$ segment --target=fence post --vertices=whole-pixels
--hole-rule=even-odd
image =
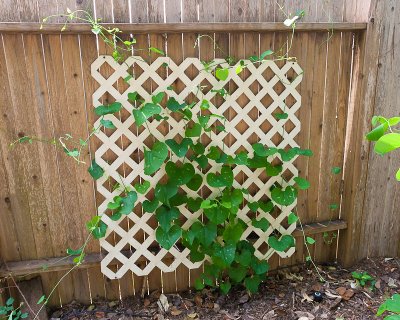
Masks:
[[[345,155],[344,180],[344,188],[342,204],[342,213],[341,218],[347,221],[348,227],[345,231],[340,232],[338,252],[338,259],[344,266],[348,266],[363,258],[359,252],[359,247],[363,245],[361,242],[362,224],[364,212],[364,205],[366,185],[368,174],[368,163],[370,148],[370,144],[364,137],[370,128],[370,121],[374,112],[375,102],[375,90],[377,79],[380,37],[381,29],[381,14],[379,1],[373,0],[371,5],[370,20],[366,32],[355,34],[355,47],[353,68],[352,89],[349,104],[349,112],[354,111],[348,122],[348,127],[349,131],[346,138],[347,148]]]

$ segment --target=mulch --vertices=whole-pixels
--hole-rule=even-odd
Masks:
[[[75,302],[60,309],[50,312],[50,317],[54,320],[81,320],[85,319],[108,320],[135,320],[144,319],[167,320],[180,320],[213,319],[234,320],[299,319],[303,320],[324,319],[346,320],[355,319],[378,319],[375,315],[378,307],[385,299],[400,291],[400,258],[375,258],[365,260],[350,269],[345,269],[335,264],[327,265],[318,265],[319,272],[325,278],[326,282],[322,283],[316,270],[309,266],[303,265],[280,270],[263,283],[258,294],[249,295],[244,288],[237,287],[225,296],[220,294],[216,291],[205,289],[201,292],[186,292],[178,294],[162,294],[156,291],[143,298],[137,296],[126,298],[122,301],[98,301],[89,306],[81,305]],[[369,285],[363,287],[357,284],[351,274],[352,271],[365,272],[373,276],[376,282],[372,290]]]

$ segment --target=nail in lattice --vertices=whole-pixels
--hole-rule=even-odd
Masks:
[[[203,135],[201,139],[208,141],[209,146],[218,146],[221,150],[230,133],[231,146],[224,148],[225,153],[232,155],[245,149],[251,157],[253,151],[249,139],[258,141],[270,147],[275,146],[281,148],[298,146],[294,139],[300,131],[300,123],[295,114],[301,106],[301,98],[295,87],[302,81],[302,70],[296,62],[288,62],[280,69],[275,62],[268,61],[255,65],[246,60],[247,70],[237,75],[234,67],[230,69],[228,78],[224,81],[219,81],[211,72],[206,72],[200,60],[196,58],[186,58],[180,65],[176,65],[170,58],[161,57],[149,64],[139,57],[130,57],[122,64],[116,63],[111,56],[101,56],[92,63],[92,75],[100,86],[93,95],[94,108],[102,104],[105,98],[110,102],[112,98],[122,103],[125,110],[119,115],[107,115],[106,119],[111,120],[117,129],[97,132],[96,136],[102,143],[95,153],[96,162],[105,170],[104,176],[97,181],[97,190],[105,200],[98,206],[99,215],[107,211],[107,203],[122,191],[112,190],[112,184],[122,180],[125,185],[131,185],[144,179],[151,182],[151,187],[145,196],[138,194],[135,211],[117,221],[112,221],[106,214],[101,218],[108,226],[107,235],[100,242],[102,248],[107,252],[101,264],[102,272],[111,279],[121,278],[129,269],[139,276],[147,275],[156,267],[165,272],[174,271],[181,263],[190,269],[198,268],[202,263],[192,263],[189,258],[189,249],[173,247],[168,251],[158,246],[155,240],[156,223],[152,213],[143,213],[140,204],[147,199],[152,199],[153,188],[165,174],[163,166],[153,177],[144,175],[143,146],[151,147],[153,141],[148,131],[142,127],[137,130],[131,113],[133,106],[128,102],[127,93],[136,91],[147,101],[151,101],[151,94],[166,92],[178,101],[197,102],[192,114],[198,114],[201,99],[210,100],[210,109],[212,113],[229,115],[231,120],[226,122],[226,131],[213,135],[211,140]],[[271,223],[269,229],[265,232],[251,226],[251,214],[247,205],[239,211],[238,216],[249,225],[241,239],[251,238],[256,240],[254,244],[256,257],[263,259],[268,257],[275,251],[266,244],[268,238],[275,228],[282,234],[291,234],[295,228],[295,224],[287,225],[287,218],[296,203],[272,214],[259,211],[258,218],[265,217]],[[234,170],[235,178],[234,186],[252,190],[252,201],[270,199],[269,189],[276,182],[282,184],[280,177],[266,178],[263,169],[250,169],[244,166],[236,166]],[[148,125],[155,138],[161,141],[184,136],[184,122],[170,117],[167,128],[156,121],[150,121]],[[180,209],[182,216],[182,226],[185,230],[201,215],[201,211],[193,213],[182,205]],[[284,163],[283,171],[295,176],[299,173],[293,163],[294,159]],[[224,98],[218,97],[215,91],[225,87],[234,92]],[[289,115],[287,119],[276,120],[273,114],[283,110]],[[283,259],[293,254],[295,248],[290,248],[287,252],[277,252]],[[228,66],[224,60],[217,60],[213,68]],[[196,193],[183,186],[188,195],[194,197]],[[220,167],[214,165],[209,172],[219,171]],[[129,78],[128,70],[135,73],[135,78]],[[109,265],[117,260],[118,268]],[[287,74],[295,75],[289,81]],[[98,119],[94,126],[100,125]],[[129,79],[127,85],[123,79]],[[199,93],[199,85],[203,94]],[[293,183],[291,178],[287,183]]]

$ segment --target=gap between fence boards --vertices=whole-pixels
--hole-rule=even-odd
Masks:
[[[21,276],[47,272],[64,271],[68,270],[74,266],[73,261],[73,257],[66,258],[53,258],[37,260],[29,260],[13,262],[7,262],[7,268],[4,264],[0,268],[0,277],[6,277],[11,274],[14,276]],[[333,221],[328,221],[310,224],[303,226],[304,234],[308,236],[310,235],[333,231],[342,230],[347,228],[347,223],[343,220],[337,220]],[[85,261],[78,268],[88,268],[98,266],[104,256],[98,253],[94,253],[85,255]],[[298,237],[303,235],[302,229],[298,228],[292,233],[293,236]],[[167,255],[165,259],[173,259],[172,255]],[[129,251],[125,252],[130,256],[129,255]]]
[[[211,32],[220,33],[227,32],[231,33],[240,32],[292,32],[292,28],[286,26],[281,22],[277,23],[269,22],[261,22],[233,23],[142,23],[138,24],[122,23],[118,24],[105,23],[101,25],[107,28],[118,28],[124,32],[130,32],[136,34],[142,34],[151,33],[155,34],[166,33],[207,33]],[[0,23],[0,33],[60,34],[64,24],[57,23],[53,24],[27,23],[12,22],[8,23]],[[297,23],[295,30],[305,32],[357,31],[362,31],[367,29],[367,23],[358,23],[334,22],[332,23]],[[91,34],[91,27],[89,24],[74,23],[69,23],[63,34]]]

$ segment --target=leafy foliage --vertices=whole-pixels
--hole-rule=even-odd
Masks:
[[[385,316],[384,320],[400,320],[400,294],[395,294],[390,298],[389,298],[382,304],[379,307],[376,315],[380,317],[383,313],[388,312],[391,314],[387,316]]]

